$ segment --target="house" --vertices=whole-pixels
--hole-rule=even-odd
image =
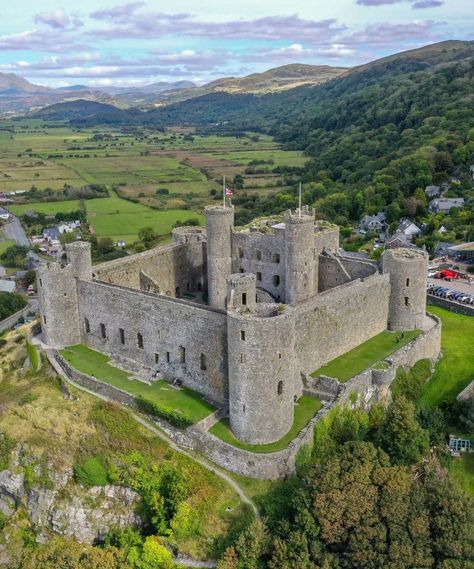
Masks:
[[[122,248],[126,246],[126,242],[123,240],[118,240],[117,242],[117,246]]]
[[[396,231],[397,232],[401,233],[405,236],[411,241],[414,236],[419,235],[422,231],[420,227],[415,224],[415,223],[408,219],[402,219]]]
[[[474,242],[469,242],[456,245],[451,245],[448,249],[448,255],[455,258],[457,260],[465,262],[470,263],[474,262]]]
[[[405,234],[397,230],[391,237],[386,240],[385,244],[385,248],[391,249],[400,248],[411,248],[415,249],[417,248],[411,241],[411,236]]]
[[[441,195],[441,190],[440,186],[432,185],[427,185],[425,189],[425,194],[429,201],[430,200],[437,197]]]
[[[0,220],[7,221],[9,220],[11,216],[10,214],[5,208],[1,207],[0,208]]]
[[[77,220],[75,221],[64,222],[57,226],[57,230],[58,229],[60,234],[73,232],[76,228],[80,227],[81,222]]]
[[[458,438],[453,435],[449,435],[449,448],[452,453],[455,452],[455,453],[466,452],[470,453],[474,450],[472,444],[472,442],[468,439]]]
[[[449,213],[452,208],[460,208],[464,206],[465,202],[464,198],[440,198],[434,200],[430,202],[429,207],[430,212],[434,214],[440,212],[440,211],[446,214]]]
[[[386,221],[386,216],[384,212],[379,212],[375,215],[366,215],[362,218],[360,223],[359,228],[364,231],[381,231],[385,229]]]
[[[435,257],[443,256],[447,256],[449,253],[449,248],[453,246],[453,243],[447,242],[443,242],[439,241],[436,245],[433,251]]]
[[[438,230],[438,234],[439,233],[443,234],[447,232],[447,230],[444,226],[443,224]]]
[[[54,228],[50,228],[44,229],[43,233],[43,237],[50,245],[55,244],[55,245],[59,244],[59,238],[61,234],[58,228],[56,227],[52,227]]]
[[[0,282],[0,292],[4,292],[11,293],[15,292],[16,285],[14,280],[7,280],[1,279]]]

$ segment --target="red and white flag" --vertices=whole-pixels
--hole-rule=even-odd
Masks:
[[[225,195],[228,197],[232,197],[234,195],[234,191],[231,189],[227,187],[225,189]]]

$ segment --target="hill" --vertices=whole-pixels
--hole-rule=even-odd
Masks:
[[[105,124],[109,123],[118,124],[124,124],[130,122],[134,122],[141,112],[137,109],[126,111],[120,109],[113,105],[82,99],[54,104],[34,112],[30,113],[29,117],[47,120],[57,120],[74,122],[91,119],[95,121],[99,124]]]
[[[0,73],[0,95],[20,93],[47,93],[51,91],[51,89],[43,86],[33,84],[23,78],[12,73]]]

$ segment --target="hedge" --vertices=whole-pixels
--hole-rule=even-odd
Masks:
[[[167,421],[171,424],[179,428],[184,429],[194,424],[193,421],[187,416],[169,407],[152,402],[142,396],[136,397],[138,407],[142,412],[159,417]]]

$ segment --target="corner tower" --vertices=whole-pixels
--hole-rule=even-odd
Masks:
[[[426,294],[428,259],[426,252],[404,248],[398,248],[385,251],[382,257],[382,273],[389,273],[391,289],[389,304],[388,329],[393,330],[413,330],[422,328],[426,313]]]
[[[285,281],[286,285],[285,302],[289,304],[307,299],[317,292],[314,285],[317,280],[314,275],[315,267],[315,213],[306,207],[294,212],[287,211],[285,215],[285,252],[286,272]]]
[[[71,267],[72,276],[81,280],[91,280],[92,276],[91,248],[90,243],[83,241],[77,241],[66,245],[66,253],[68,261]]]
[[[209,303],[212,307],[221,308],[225,308],[228,282],[231,274],[231,236],[234,220],[234,210],[233,206],[224,207],[222,206],[208,206],[206,209],[207,233],[207,263],[208,295]]]
[[[278,304],[259,304],[255,303],[256,293],[256,276],[248,273],[231,275],[229,284],[227,322],[229,379],[229,406],[230,426],[236,437],[249,444],[265,444],[277,441],[289,431],[293,423],[294,415],[295,382],[294,349],[294,321],[288,306],[282,312]]]

